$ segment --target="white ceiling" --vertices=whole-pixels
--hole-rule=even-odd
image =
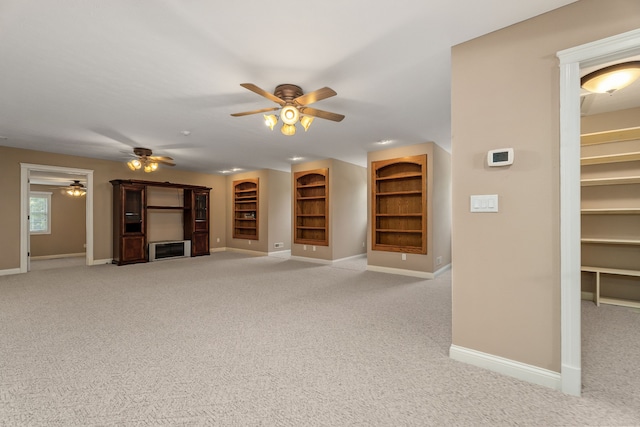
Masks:
[[[0,145],[122,161],[135,146],[151,148],[155,154],[174,157],[178,169],[215,173],[237,167],[246,170],[267,168],[289,171],[293,156],[302,156],[305,161],[331,157],[365,166],[367,152],[383,148],[375,142],[391,139],[396,146],[432,141],[450,150],[450,48],[454,45],[567,4],[573,0],[401,0],[393,4],[377,0],[329,0],[314,2],[283,0],[271,3],[255,0],[230,1],[180,0],[0,0],[0,137]],[[265,127],[260,114],[233,118],[229,114],[277,105],[239,86],[247,81],[271,92],[280,83],[298,84],[306,93],[328,85],[339,94],[312,106],[347,116],[341,123],[316,119],[307,133],[300,130],[291,138]]]

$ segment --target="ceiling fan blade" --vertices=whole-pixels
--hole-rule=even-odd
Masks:
[[[315,91],[304,94],[294,99],[293,102],[299,105],[306,105],[311,104],[324,99],[337,95],[337,93],[332,89],[328,87],[324,87]]]
[[[286,102],[280,98],[270,93],[251,83],[242,83],[241,86],[272,101],[277,103],[282,106],[286,104]]]
[[[168,157],[160,156],[152,156],[148,158],[148,159],[152,161],[170,166],[175,166],[175,164],[172,158]]]
[[[232,115],[230,116],[237,117],[248,115],[261,113],[271,111],[279,110],[281,108],[277,107],[272,107],[274,108],[265,108],[257,110],[250,111],[230,114]]]
[[[338,122],[342,121],[345,117],[344,115],[317,109],[309,107],[300,107],[300,113],[307,115],[317,117]]]

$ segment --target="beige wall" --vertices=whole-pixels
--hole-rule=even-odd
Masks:
[[[0,205],[0,235],[6,244],[0,246],[0,270],[19,268],[20,262],[20,163],[88,169],[94,171],[94,260],[106,260],[112,258],[112,186],[109,181],[113,179],[141,179],[159,181],[168,181],[183,184],[200,185],[212,187],[211,198],[211,247],[224,247],[225,242],[215,243],[215,236],[225,236],[226,212],[224,208],[226,198],[225,177],[221,176],[189,172],[163,167],[151,174],[130,171],[123,162],[117,162],[4,147],[0,147],[0,190],[3,196]]]
[[[288,172],[269,170],[269,186],[267,190],[267,196],[269,224],[269,229],[268,244],[269,252],[283,251],[291,249],[291,208],[292,204],[291,193],[291,174]],[[285,245],[281,248],[274,248],[275,243],[282,243]]]
[[[227,203],[227,213],[229,220],[226,225],[227,247],[235,249],[246,250],[266,253],[271,252],[285,250],[290,248],[291,235],[290,192],[290,173],[266,169],[239,173],[226,177],[228,194]],[[233,234],[233,185],[234,181],[259,178],[258,233],[258,240],[234,239]],[[274,249],[274,243],[281,242],[286,246],[282,249]]]
[[[582,0],[570,5],[457,46],[452,49],[453,270],[453,344],[558,372],[560,368],[560,254],[559,229],[559,69],[555,52],[637,28],[640,21],[640,3],[636,0]],[[469,196],[474,194],[499,194],[500,213],[469,213]],[[515,162],[511,167],[487,168],[485,159],[487,150],[512,146],[515,150]]]
[[[406,260],[402,260],[402,254],[397,252],[375,251],[371,249],[371,230],[368,230],[367,259],[370,266],[407,270],[428,273],[433,273],[437,270],[451,263],[451,155],[433,142],[428,142],[409,146],[392,148],[368,153],[368,165],[371,170],[371,162],[423,154],[427,154],[427,254],[406,254]],[[436,266],[436,260],[442,256],[442,263]],[[371,177],[369,172],[368,185],[371,189]],[[368,217],[371,218],[371,208],[369,204]]]
[[[324,260],[336,260],[366,253],[366,249],[362,245],[366,240],[367,221],[366,184],[367,168],[334,159],[321,160],[292,165],[292,183],[291,198],[295,200],[293,177],[295,172],[327,168],[329,177],[329,217],[328,221],[329,242],[328,246],[315,246],[315,252],[312,245],[292,244],[291,255]],[[292,222],[291,227],[292,237],[294,232]],[[292,202],[291,210],[293,215],[294,206]]]
[[[73,197],[63,194],[60,187],[47,185],[30,185],[30,191],[39,191],[51,193],[51,234],[30,234],[30,252],[32,258],[36,257],[62,255],[68,254],[72,255],[86,252],[84,247],[86,231],[86,197]]]

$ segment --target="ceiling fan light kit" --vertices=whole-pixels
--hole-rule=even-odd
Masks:
[[[581,78],[581,87],[590,92],[597,93],[607,93],[611,94],[616,91],[628,86],[640,77],[640,61],[631,61],[610,66],[600,69],[588,74]]]
[[[150,149],[140,147],[136,147],[133,151],[137,158],[130,160],[127,164],[130,170],[134,171],[142,169],[144,172],[149,173],[157,170],[160,163],[170,166],[176,166],[172,158],[165,156],[153,156]]]
[[[277,86],[273,94],[266,91],[251,83],[243,83],[241,86],[258,94],[280,105],[280,107],[265,108],[257,110],[231,114],[232,117],[237,117],[271,111],[280,110],[279,116],[272,114],[263,114],[265,123],[272,131],[279,119],[283,122],[281,129],[281,133],[287,136],[291,136],[295,134],[296,130],[295,124],[299,122],[306,132],[316,116],[328,120],[339,122],[344,119],[344,115],[339,114],[308,107],[306,105],[337,95],[337,93],[331,89],[327,87],[305,94],[299,86],[291,84],[282,84]]]
[[[86,195],[86,189],[84,185],[78,180],[74,180],[73,183],[64,189],[64,193],[65,193],[70,196],[75,197],[81,197]]]

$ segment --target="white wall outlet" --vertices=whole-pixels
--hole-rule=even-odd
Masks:
[[[251,240],[248,240],[248,244],[251,245]]]
[[[217,243],[220,243],[220,239],[219,236],[216,240]]]
[[[284,247],[284,243],[282,242],[277,242],[279,243],[274,243],[274,248],[282,248]]]
[[[303,245],[303,250],[306,251],[307,250],[307,246],[305,245]]]
[[[406,254],[402,253],[404,254],[401,254],[401,259],[402,261],[406,261],[407,257]]]
[[[316,246],[312,246],[312,251],[316,251]]]
[[[436,260],[436,266],[441,265],[442,263],[442,256],[437,256],[435,262]]]

